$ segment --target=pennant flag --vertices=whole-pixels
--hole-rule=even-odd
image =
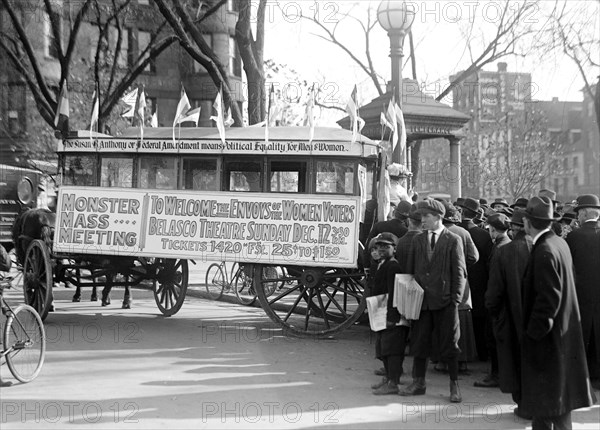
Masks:
[[[274,92],[274,88],[273,84],[271,84],[268,97],[267,110],[265,124],[265,143],[268,143],[269,139],[269,134],[270,118]]]
[[[357,86],[355,85],[351,95],[350,99],[347,104],[346,109],[349,115],[351,120],[352,130],[352,143],[356,142],[358,135],[364,126],[365,123],[363,119],[359,117],[358,111],[357,90]]]
[[[99,91],[98,82],[95,85],[95,90],[93,94],[92,103],[92,108],[90,124],[90,139],[92,139],[92,133],[94,130],[94,126],[96,126],[96,132],[99,118]]]
[[[139,120],[140,128],[140,139],[144,140],[143,139],[143,130],[145,119],[146,101],[146,97],[144,89],[144,87],[142,87],[139,98],[137,111],[137,115]]]
[[[127,118],[133,118],[134,116],[136,103],[138,98],[138,88],[136,88],[124,96],[124,97],[120,100],[126,104],[125,110],[121,116]]]
[[[67,83],[68,82],[64,81],[59,96],[57,108],[54,121],[55,129],[61,131],[65,137],[68,132],[69,127],[68,123],[70,110],[69,105]]]
[[[220,88],[214,103],[213,102],[213,107],[216,111],[216,116],[211,116],[210,119],[215,121],[222,143],[225,144],[225,129],[223,108],[223,104],[221,88]]]
[[[395,107],[396,105],[395,98],[396,97],[392,96],[386,112],[386,118],[388,122],[393,126],[391,127],[392,133],[392,151],[394,150],[396,145],[398,141],[398,127],[397,123],[398,119],[397,111]]]
[[[199,107],[188,111],[185,115],[180,117],[177,121],[178,125],[184,122],[194,122],[195,126],[198,127],[198,123],[200,115],[201,108]]]
[[[225,117],[224,122],[225,127],[229,127],[234,124],[234,120],[232,116],[231,108],[229,107],[227,111],[227,113]]]
[[[150,125],[150,127],[157,128],[158,126],[157,109],[153,114],[151,118]]]
[[[400,127],[400,133],[399,140],[400,150],[401,154],[404,154],[405,148],[406,148],[407,136],[405,123],[403,113],[399,106],[397,105],[395,106],[396,110],[396,114]]]
[[[178,119],[183,115],[190,110],[191,106],[188,99],[182,84],[181,91],[181,96],[177,106],[176,112],[173,124],[172,135],[173,142],[175,142],[175,125],[178,124]]]
[[[311,143],[314,137],[314,130],[315,126],[314,115],[314,106],[315,102],[314,97],[314,83],[309,91],[309,95],[306,107],[304,126],[310,126],[309,135],[309,143]]]
[[[387,161],[387,157],[385,153],[386,152],[382,152],[381,165],[380,163],[379,181],[377,197],[377,202],[378,206],[377,211],[378,217],[378,221],[387,221],[387,216],[390,210],[390,193],[391,185],[390,180],[389,173],[386,167]]]

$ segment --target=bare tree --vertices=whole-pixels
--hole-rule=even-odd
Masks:
[[[256,18],[251,16],[251,0],[239,0],[239,14],[236,26],[236,41],[244,66],[244,70],[246,74],[248,83],[248,114],[249,124],[254,124],[260,122],[265,118],[266,106],[264,64],[263,55],[264,51],[265,17],[266,0],[260,0],[258,5]],[[253,37],[251,22],[256,21],[256,35]]]
[[[88,0],[58,4],[49,0],[44,0],[44,19],[48,20],[54,41],[54,47],[60,69],[59,89],[77,68],[81,67],[74,55],[78,41],[79,33],[82,25],[91,24],[98,28],[98,40],[95,49],[95,62],[92,67],[94,80],[106,83],[101,92],[100,121],[108,117],[122,95],[151,62],[177,39],[172,35],[160,36],[165,24],[160,24],[148,44],[125,69],[115,61],[111,64],[104,62],[104,71],[99,59],[109,57],[116,58],[121,48],[123,33],[123,17],[132,0],[112,0],[108,7],[100,0]],[[9,0],[0,0],[10,18],[11,28],[0,31],[0,47],[7,55],[13,67],[25,81],[34,99],[40,115],[49,126],[54,127],[54,120],[58,102],[58,94],[50,88],[57,86],[42,71],[43,64],[34,46],[40,34],[27,32],[19,13],[26,4]],[[116,27],[118,36],[116,44],[111,47],[107,42],[110,29]],[[67,21],[69,32],[63,31],[62,21]],[[108,79],[103,80],[101,76],[103,71],[108,73]]]
[[[547,15],[548,23],[540,37],[536,39],[535,47],[541,58],[552,54],[557,57],[567,56],[575,65],[584,83],[583,90],[590,99],[594,101],[594,106],[597,123],[600,130],[600,78],[599,74],[600,62],[600,31],[598,17],[600,10],[600,1],[578,2],[577,7],[567,7],[567,2],[563,0],[555,0],[552,8]],[[592,81],[597,76],[598,81]]]
[[[548,177],[561,173],[564,148],[560,136],[552,136],[548,133],[546,117],[542,111],[536,109],[536,104],[528,104],[525,112],[512,112],[500,114],[484,127],[479,134],[472,136],[472,145],[467,145],[467,151],[472,151],[478,166],[478,173],[473,180],[483,188],[477,191],[482,195],[487,195],[496,190],[502,195],[509,196],[514,200],[520,197],[532,195],[537,186]]]
[[[223,89],[223,96],[225,105],[231,108],[235,125],[241,126],[243,122],[243,117],[238,105],[233,102],[232,90],[226,70],[216,54],[203,37],[203,24],[206,19],[226,4],[228,0],[220,0],[211,2],[207,11],[197,18],[190,13],[193,9],[192,2],[176,0],[154,0],[155,4],[179,39],[179,43],[188,54],[205,68],[215,85]]]

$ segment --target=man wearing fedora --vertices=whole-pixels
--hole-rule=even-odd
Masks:
[[[485,298],[485,304],[491,316],[498,358],[498,378],[500,390],[505,393],[512,393],[513,400],[517,405],[515,414],[524,418],[530,418],[523,415],[518,406],[521,401],[520,374],[521,368],[520,345],[522,334],[522,280],[530,253],[532,245],[532,240],[525,232],[523,222],[524,210],[515,210],[510,222],[513,233],[513,240],[502,247],[498,248],[491,263],[489,280]]]
[[[468,268],[468,279],[470,288],[472,303],[472,316],[474,327],[477,353],[480,361],[487,361],[488,355],[485,338],[485,328],[486,311],[484,301],[484,297],[487,286],[488,276],[488,269],[489,259],[493,245],[489,234],[486,230],[479,227],[474,223],[474,219],[478,214],[480,207],[479,201],[473,198],[465,198],[461,205],[462,213],[462,221],[459,225],[468,231],[479,253],[479,260]],[[492,381],[490,386],[495,386]]]
[[[550,228],[554,218],[552,201],[546,197],[533,197],[528,203],[524,217],[524,226],[528,235],[532,237],[533,246],[524,277],[523,286],[523,309],[521,353],[521,401],[519,407],[523,414],[533,416],[532,429],[572,429],[571,410],[592,406],[596,399],[591,389],[584,346],[570,250],[565,241],[554,234]]]
[[[600,389],[600,255],[600,201],[597,195],[582,195],[577,198],[577,204],[574,208],[581,227],[569,233],[566,239],[572,254],[575,273],[575,278],[577,294],[581,316],[581,322],[584,342],[588,363],[588,370],[594,387]]]
[[[413,203],[403,200],[402,200],[393,208],[393,218],[389,220],[375,223],[369,233],[365,243],[368,244],[371,239],[382,233],[393,233],[398,239],[405,235],[408,230],[407,227],[407,219]],[[364,261],[369,261],[369,254],[368,250],[365,250],[364,257]]]
[[[412,327],[411,346],[414,358],[413,373],[413,382],[399,393],[403,396],[425,395],[426,390],[425,377],[428,359],[431,355],[431,344],[434,331],[438,332],[440,349],[440,358],[447,364],[450,377],[450,402],[461,402],[462,398],[458,386],[458,356],[460,352],[458,341],[460,336],[458,307],[462,299],[466,280],[466,266],[461,239],[443,227],[442,219],[445,214],[444,205],[439,201],[428,199],[417,203],[417,210],[421,213],[424,232],[413,239],[413,246],[408,262],[408,273],[413,274],[415,279],[424,290],[423,302],[419,318]]]
[[[508,202],[503,198],[496,198],[491,204],[491,208],[496,211],[501,208],[508,208],[509,206]]]

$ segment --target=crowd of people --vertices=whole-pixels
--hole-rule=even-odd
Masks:
[[[467,364],[476,360],[489,361],[489,372],[473,385],[511,394],[516,406],[515,415],[532,420],[533,429],[571,429],[571,411],[595,404],[594,388],[600,389],[600,200],[597,195],[582,195],[569,204],[561,204],[552,190],[540,190],[537,196],[517,199],[512,205],[500,197],[489,203],[485,199],[460,198],[455,202],[430,198],[415,202],[401,201],[392,204],[389,220],[375,223],[368,234],[363,261],[368,274],[367,295],[388,294],[386,329],[376,332],[376,356],[384,365],[375,372],[383,378],[371,387],[376,395],[398,394],[402,396],[417,396],[427,393],[426,374],[429,362],[435,363],[434,369],[449,373],[450,402],[462,402],[462,397],[458,383],[458,374],[471,372]],[[411,274],[424,291],[422,306],[418,320],[406,320],[393,305],[396,274]],[[412,382],[403,388],[400,384],[406,350],[413,356]]]

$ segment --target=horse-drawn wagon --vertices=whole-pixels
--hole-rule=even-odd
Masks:
[[[61,141],[59,148],[59,190],[52,243],[30,235],[23,260],[26,299],[45,317],[51,301],[53,283],[65,282],[78,286],[132,286],[151,281],[157,306],[166,317],[175,314],[182,306],[188,285],[188,261],[207,266],[214,261],[231,261],[244,265],[262,306],[270,318],[289,332],[302,335],[328,335],[351,325],[364,312],[363,282],[364,274],[359,267],[359,229],[364,217],[366,202],[376,195],[380,146],[361,135],[354,142],[350,131],[317,127],[311,140],[308,127],[278,127],[270,129],[267,141],[262,127],[228,128],[226,140],[221,140],[216,128],[181,128],[175,139],[171,128],[145,129],[141,140],[138,129],[131,129],[119,137],[81,131]],[[266,270],[271,266],[281,266],[285,270]]]

